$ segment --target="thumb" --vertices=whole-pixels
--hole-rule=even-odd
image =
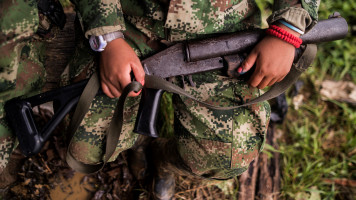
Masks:
[[[237,70],[237,71],[239,74],[243,74],[250,70],[253,66],[257,58],[258,54],[253,51],[252,51],[240,66]]]
[[[142,84],[143,85],[144,85],[145,77],[145,73],[142,66],[140,65],[141,66],[136,66],[132,67],[132,70],[135,77],[136,81]]]
[[[145,73],[141,65],[139,67],[136,65],[131,65],[131,68],[134,75],[136,81],[140,83],[141,83],[142,87],[144,85],[145,79]],[[136,93],[137,92],[130,92],[129,96],[131,97],[135,97],[139,95],[140,94],[142,90],[141,90]]]

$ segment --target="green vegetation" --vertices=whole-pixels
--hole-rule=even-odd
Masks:
[[[355,16],[356,0],[340,1],[326,0],[321,2],[319,13],[319,19],[327,19],[330,14],[337,11],[349,22],[349,33],[346,39],[327,43],[319,44],[317,58],[313,65],[300,79],[305,83],[300,94],[303,98],[302,105],[298,108],[294,106],[292,96],[288,94],[289,111],[284,123],[278,128],[282,129],[283,135],[280,141],[280,151],[283,152],[281,164],[282,180],[281,199],[356,199],[356,190],[355,186],[356,174],[356,107],[349,104],[332,100],[322,100],[320,95],[321,83],[325,80],[342,80],[356,82],[356,14]],[[267,15],[273,2],[269,0],[259,0],[259,6],[264,8],[263,14]]]
[[[68,8],[72,6],[71,2],[69,1],[71,0],[60,0],[60,2],[63,7],[64,8]]]

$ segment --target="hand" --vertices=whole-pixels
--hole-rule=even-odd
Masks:
[[[259,42],[251,52],[238,70],[239,74],[241,71],[246,72],[251,69],[254,64],[256,64],[256,68],[248,82],[252,86],[261,89],[265,88],[267,86],[271,86],[275,83],[283,80],[290,70],[292,65],[295,53],[295,47],[283,40],[273,36],[268,35],[260,42]],[[284,26],[284,25],[279,24],[277,25],[286,30],[294,35],[299,37],[299,34]]]
[[[101,86],[103,91],[108,97],[112,98],[116,97],[120,97],[123,90],[131,81],[130,73],[132,71],[137,81],[144,85],[144,80],[145,74],[140,61],[133,49],[128,45],[124,39],[120,38],[109,42],[104,51],[101,52],[100,61],[100,70]],[[140,92],[136,93],[132,92],[128,96],[138,96]]]

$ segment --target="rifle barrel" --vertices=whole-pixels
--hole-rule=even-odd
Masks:
[[[256,30],[248,31],[224,35],[218,37],[195,41],[186,44],[185,50],[186,56],[186,60],[189,62],[193,62],[221,56],[224,56],[248,51],[250,49],[258,43],[265,35],[265,30],[261,29]],[[348,30],[348,25],[345,19],[341,17],[336,17],[328,19],[319,21],[312,29],[305,34],[301,36],[302,41],[303,39],[303,44],[309,44],[313,43],[315,44],[323,42],[327,42],[342,39],[347,36]]]
[[[303,41],[303,44],[309,44],[313,43],[315,44],[324,42],[328,42],[345,38],[348,32],[348,25],[345,19],[341,17],[337,17],[335,18],[331,18],[326,20],[322,20],[315,25],[310,31],[300,37]]]

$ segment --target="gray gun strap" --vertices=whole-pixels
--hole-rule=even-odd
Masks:
[[[316,44],[310,44],[306,46],[306,47],[298,61],[292,65],[291,70],[283,80],[275,84],[265,93],[260,96],[242,104],[237,106],[229,107],[225,107],[215,106],[205,102],[200,101],[185,91],[181,88],[159,77],[146,75],[145,82],[145,87],[155,89],[161,89],[173,93],[185,96],[194,100],[207,107],[211,109],[220,110],[229,110],[251,105],[264,101],[269,100],[278,96],[287,90],[293,84],[294,84],[301,74],[304,71],[311,65],[316,55],[317,49]]]
[[[292,68],[286,77],[280,82],[275,84],[264,94],[241,105],[230,107],[223,107],[215,106],[205,102],[200,101],[179,87],[159,77],[147,75],[145,77],[145,87],[155,89],[162,89],[166,91],[185,96],[192,99],[209,108],[220,110],[230,110],[272,99],[283,93],[287,89],[296,81],[303,71],[311,65],[316,55],[317,49],[315,44],[309,44],[297,62],[293,64]],[[122,128],[124,105],[127,95],[132,91],[137,91],[141,90],[142,86],[140,83],[133,81],[125,88],[116,106],[112,120],[109,127],[106,132],[106,151],[102,162],[98,164],[85,164],[75,159],[68,148],[66,157],[68,165],[77,171],[84,173],[93,173],[101,170],[111,157],[113,154],[116,148]],[[100,84],[96,73],[93,74],[81,96],[69,127],[69,132],[73,135],[79,126],[86,113],[100,86]]]

